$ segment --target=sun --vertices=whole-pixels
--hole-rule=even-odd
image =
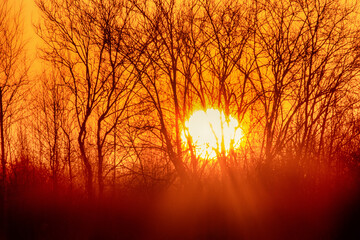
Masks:
[[[203,159],[216,159],[218,153],[222,151],[222,144],[227,155],[231,149],[235,149],[239,147],[243,135],[238,122],[233,116],[227,116],[221,111],[211,108],[211,109],[195,111],[185,123],[185,129],[182,135],[182,140],[188,145],[188,139],[191,139],[192,145],[196,155]]]

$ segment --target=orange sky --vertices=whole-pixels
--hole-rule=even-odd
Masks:
[[[35,33],[33,25],[37,20],[38,15],[37,12],[37,8],[35,4],[35,0],[10,0],[14,5],[14,9],[17,10],[22,7],[22,14],[21,16],[23,21],[24,31],[24,40],[27,41],[26,48],[26,53],[27,57],[32,61],[28,62],[31,63],[31,67],[30,74],[32,75],[36,74],[39,70],[40,65],[39,60],[35,61],[37,52],[37,45],[39,44],[40,40]]]

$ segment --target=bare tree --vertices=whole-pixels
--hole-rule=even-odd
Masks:
[[[189,171],[184,154],[184,148],[180,135],[185,128],[184,121],[195,109],[213,107],[225,110],[227,117],[231,111],[240,101],[245,99],[245,91],[240,84],[240,63],[251,32],[251,23],[248,10],[245,5],[239,4],[235,1],[223,7],[210,1],[205,2],[187,1],[180,3],[173,1],[139,1],[134,3],[140,22],[133,37],[138,40],[134,45],[141,56],[134,64],[138,70],[143,88],[149,102],[153,104],[154,113],[158,118],[156,127],[160,134],[159,141],[163,143],[164,149],[179,175],[183,180],[188,178]],[[197,159],[190,136],[188,136],[188,143],[192,168],[195,174],[200,159]],[[221,136],[216,136],[220,139],[218,152],[222,168],[226,165],[225,151]],[[240,103],[242,107],[241,112],[245,112],[245,103]]]
[[[225,118],[229,117],[230,114],[237,115],[240,122],[243,118],[249,105],[253,102],[253,96],[249,95],[245,95],[248,90],[248,62],[247,60],[250,49],[249,43],[250,39],[253,35],[253,15],[252,8],[245,3],[240,1],[230,1],[225,4],[213,1],[205,1],[202,6],[205,13],[205,23],[202,32],[208,43],[201,49],[202,54],[206,56],[207,61],[205,65],[205,76],[212,80],[205,82],[208,90],[208,104],[225,112]],[[229,169],[227,161],[231,159],[225,154],[225,145],[223,136],[216,136],[218,139],[218,148],[216,150],[221,169],[225,174]],[[228,119],[221,119],[221,125],[225,125]]]
[[[104,44],[101,48],[105,48],[103,57],[106,58],[101,76],[104,83],[103,87],[104,91],[101,97],[101,105],[99,104],[97,110],[97,128],[96,136],[98,160],[98,175],[99,193],[102,194],[104,189],[104,163],[105,151],[113,145],[110,139],[110,135],[122,121],[127,118],[125,111],[130,104],[136,84],[136,81],[133,73],[134,69],[127,59],[129,54],[128,49],[124,43],[129,37],[129,23],[131,20],[131,6],[128,6],[126,2],[112,1],[105,3],[101,1],[99,2],[94,1],[96,7],[100,12],[98,17],[93,19],[97,24],[98,30],[94,30],[94,36],[98,31],[99,35],[95,37],[100,40],[98,44]]]
[[[23,39],[23,31],[21,21],[21,7],[19,10],[15,9],[10,1],[5,0],[0,3],[0,128],[1,152],[2,180],[1,184],[4,191],[1,195],[6,198],[7,164],[6,141],[6,134],[15,119],[15,115],[20,108],[20,104],[13,104],[21,100],[21,87],[25,84],[27,77],[27,65],[24,50],[25,43]]]
[[[63,129],[66,122],[64,115],[67,102],[66,97],[66,90],[62,84],[61,86],[61,78],[59,74],[58,75],[54,69],[51,72],[42,74],[39,78],[41,79],[41,84],[34,98],[35,102],[34,110],[38,113],[33,115],[36,119],[32,120],[38,124],[33,124],[35,130],[40,142],[45,144],[45,149],[47,153],[48,159],[54,191],[57,191],[62,160],[64,153],[64,147],[62,146],[65,140],[65,135],[69,145],[69,137],[68,129]],[[67,157],[69,157],[70,151],[69,146],[67,146]],[[71,169],[70,160],[68,158],[69,169]],[[71,171],[70,172],[70,178],[72,178]],[[42,157],[39,155],[40,161]]]
[[[139,28],[135,30],[142,35],[138,39],[136,47],[139,54],[139,59],[133,63],[138,72],[141,85],[146,93],[146,97],[152,105],[158,118],[155,125],[161,136],[159,140],[164,142],[165,151],[173,164],[183,182],[188,180],[188,174],[185,168],[182,158],[181,133],[181,125],[184,120],[181,105],[181,99],[185,98],[182,91],[181,79],[179,72],[181,42],[177,26],[178,22],[175,2],[157,1],[145,2],[134,2],[135,8],[139,15]],[[156,8],[154,9],[147,7],[148,3]],[[138,34],[133,37],[137,38]]]
[[[317,146],[323,147],[324,135],[327,128],[324,123],[329,119],[330,108],[338,109],[345,108],[333,105],[351,84],[358,72],[356,65],[358,61],[358,54],[354,47],[357,40],[357,33],[352,27],[351,18],[355,8],[343,5],[336,1],[330,1],[315,1],[310,3],[301,1],[271,2],[256,1],[256,9],[257,13],[253,52],[254,66],[255,70],[250,79],[253,90],[259,95],[258,110],[259,114],[256,118],[264,124],[263,143],[265,157],[269,163],[287,147],[293,146],[293,151],[297,153],[296,159],[300,160],[304,156],[309,157],[313,152],[312,147]]]
[[[125,60],[127,53],[123,43],[127,33],[127,24],[129,17],[129,9],[125,6],[126,2],[111,1],[107,2],[99,1],[81,1],[55,0],[50,2],[38,1],[38,5],[42,12],[45,20],[43,24],[38,27],[38,32],[48,46],[44,48],[44,57],[59,67],[67,74],[63,82],[71,90],[74,107],[74,114],[78,123],[78,141],[81,157],[86,170],[86,188],[89,195],[93,195],[94,165],[89,156],[91,149],[86,146],[93,140],[91,133],[95,122],[95,140],[97,148],[97,172],[100,194],[102,194],[104,186],[103,182],[104,148],[108,141],[109,135],[124,117],[122,113],[128,104],[131,97],[131,93],[135,86],[132,75],[131,70]],[[117,118],[111,118],[114,114]]]

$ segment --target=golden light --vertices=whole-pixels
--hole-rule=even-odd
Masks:
[[[185,123],[185,130],[182,135],[182,140],[188,145],[188,138],[191,137],[193,147],[197,156],[203,159],[215,159],[218,153],[222,151],[222,142],[227,155],[231,149],[235,149],[239,147],[243,135],[237,120],[231,116],[226,117],[224,113],[216,109],[208,109],[205,111],[201,110],[195,111]]]

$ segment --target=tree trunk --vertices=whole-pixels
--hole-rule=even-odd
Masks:
[[[69,169],[69,173],[70,185],[70,191],[72,191],[73,185],[73,177],[72,172],[71,157],[71,143],[69,138],[68,141],[67,157]]]
[[[0,88],[0,128],[1,146],[1,155],[2,173],[2,177],[3,185],[4,189],[5,189],[7,173],[6,170],[6,162],[5,151],[4,132],[4,118],[3,107],[2,88]]]
[[[102,197],[104,188],[103,175],[103,161],[104,159],[102,149],[103,149],[103,145],[101,139],[101,123],[103,119],[103,117],[100,117],[97,124],[97,144],[98,162],[98,181],[99,193],[99,197]]]
[[[4,121],[3,102],[2,93],[2,89],[0,86],[0,128],[1,148],[1,154],[2,174],[2,183],[1,190],[0,194],[2,195],[1,198],[1,211],[2,211],[1,215],[3,216],[2,223],[3,226],[6,231],[7,225],[7,180],[6,182],[7,176],[5,149],[4,134]]]
[[[99,197],[102,197],[104,188],[103,175],[103,161],[102,150],[102,146],[99,146],[98,144],[98,179],[99,193]]]
[[[89,198],[92,198],[93,196],[93,174],[91,165],[88,157],[86,156],[84,135],[85,135],[83,128],[80,131],[78,138],[78,142],[80,150],[82,160],[84,164],[85,168],[86,179],[85,184],[85,188]]]
[[[58,182],[58,167],[59,163],[58,154],[58,136],[57,115],[57,111],[56,100],[54,100],[53,105],[53,113],[54,131],[54,142],[52,158],[53,158],[53,191],[56,192],[57,192]]]
[[[116,141],[116,137],[117,123],[114,128],[114,151],[113,168],[113,193],[115,193],[116,189],[116,143],[117,145]],[[115,113],[116,111],[116,102],[115,104]]]

